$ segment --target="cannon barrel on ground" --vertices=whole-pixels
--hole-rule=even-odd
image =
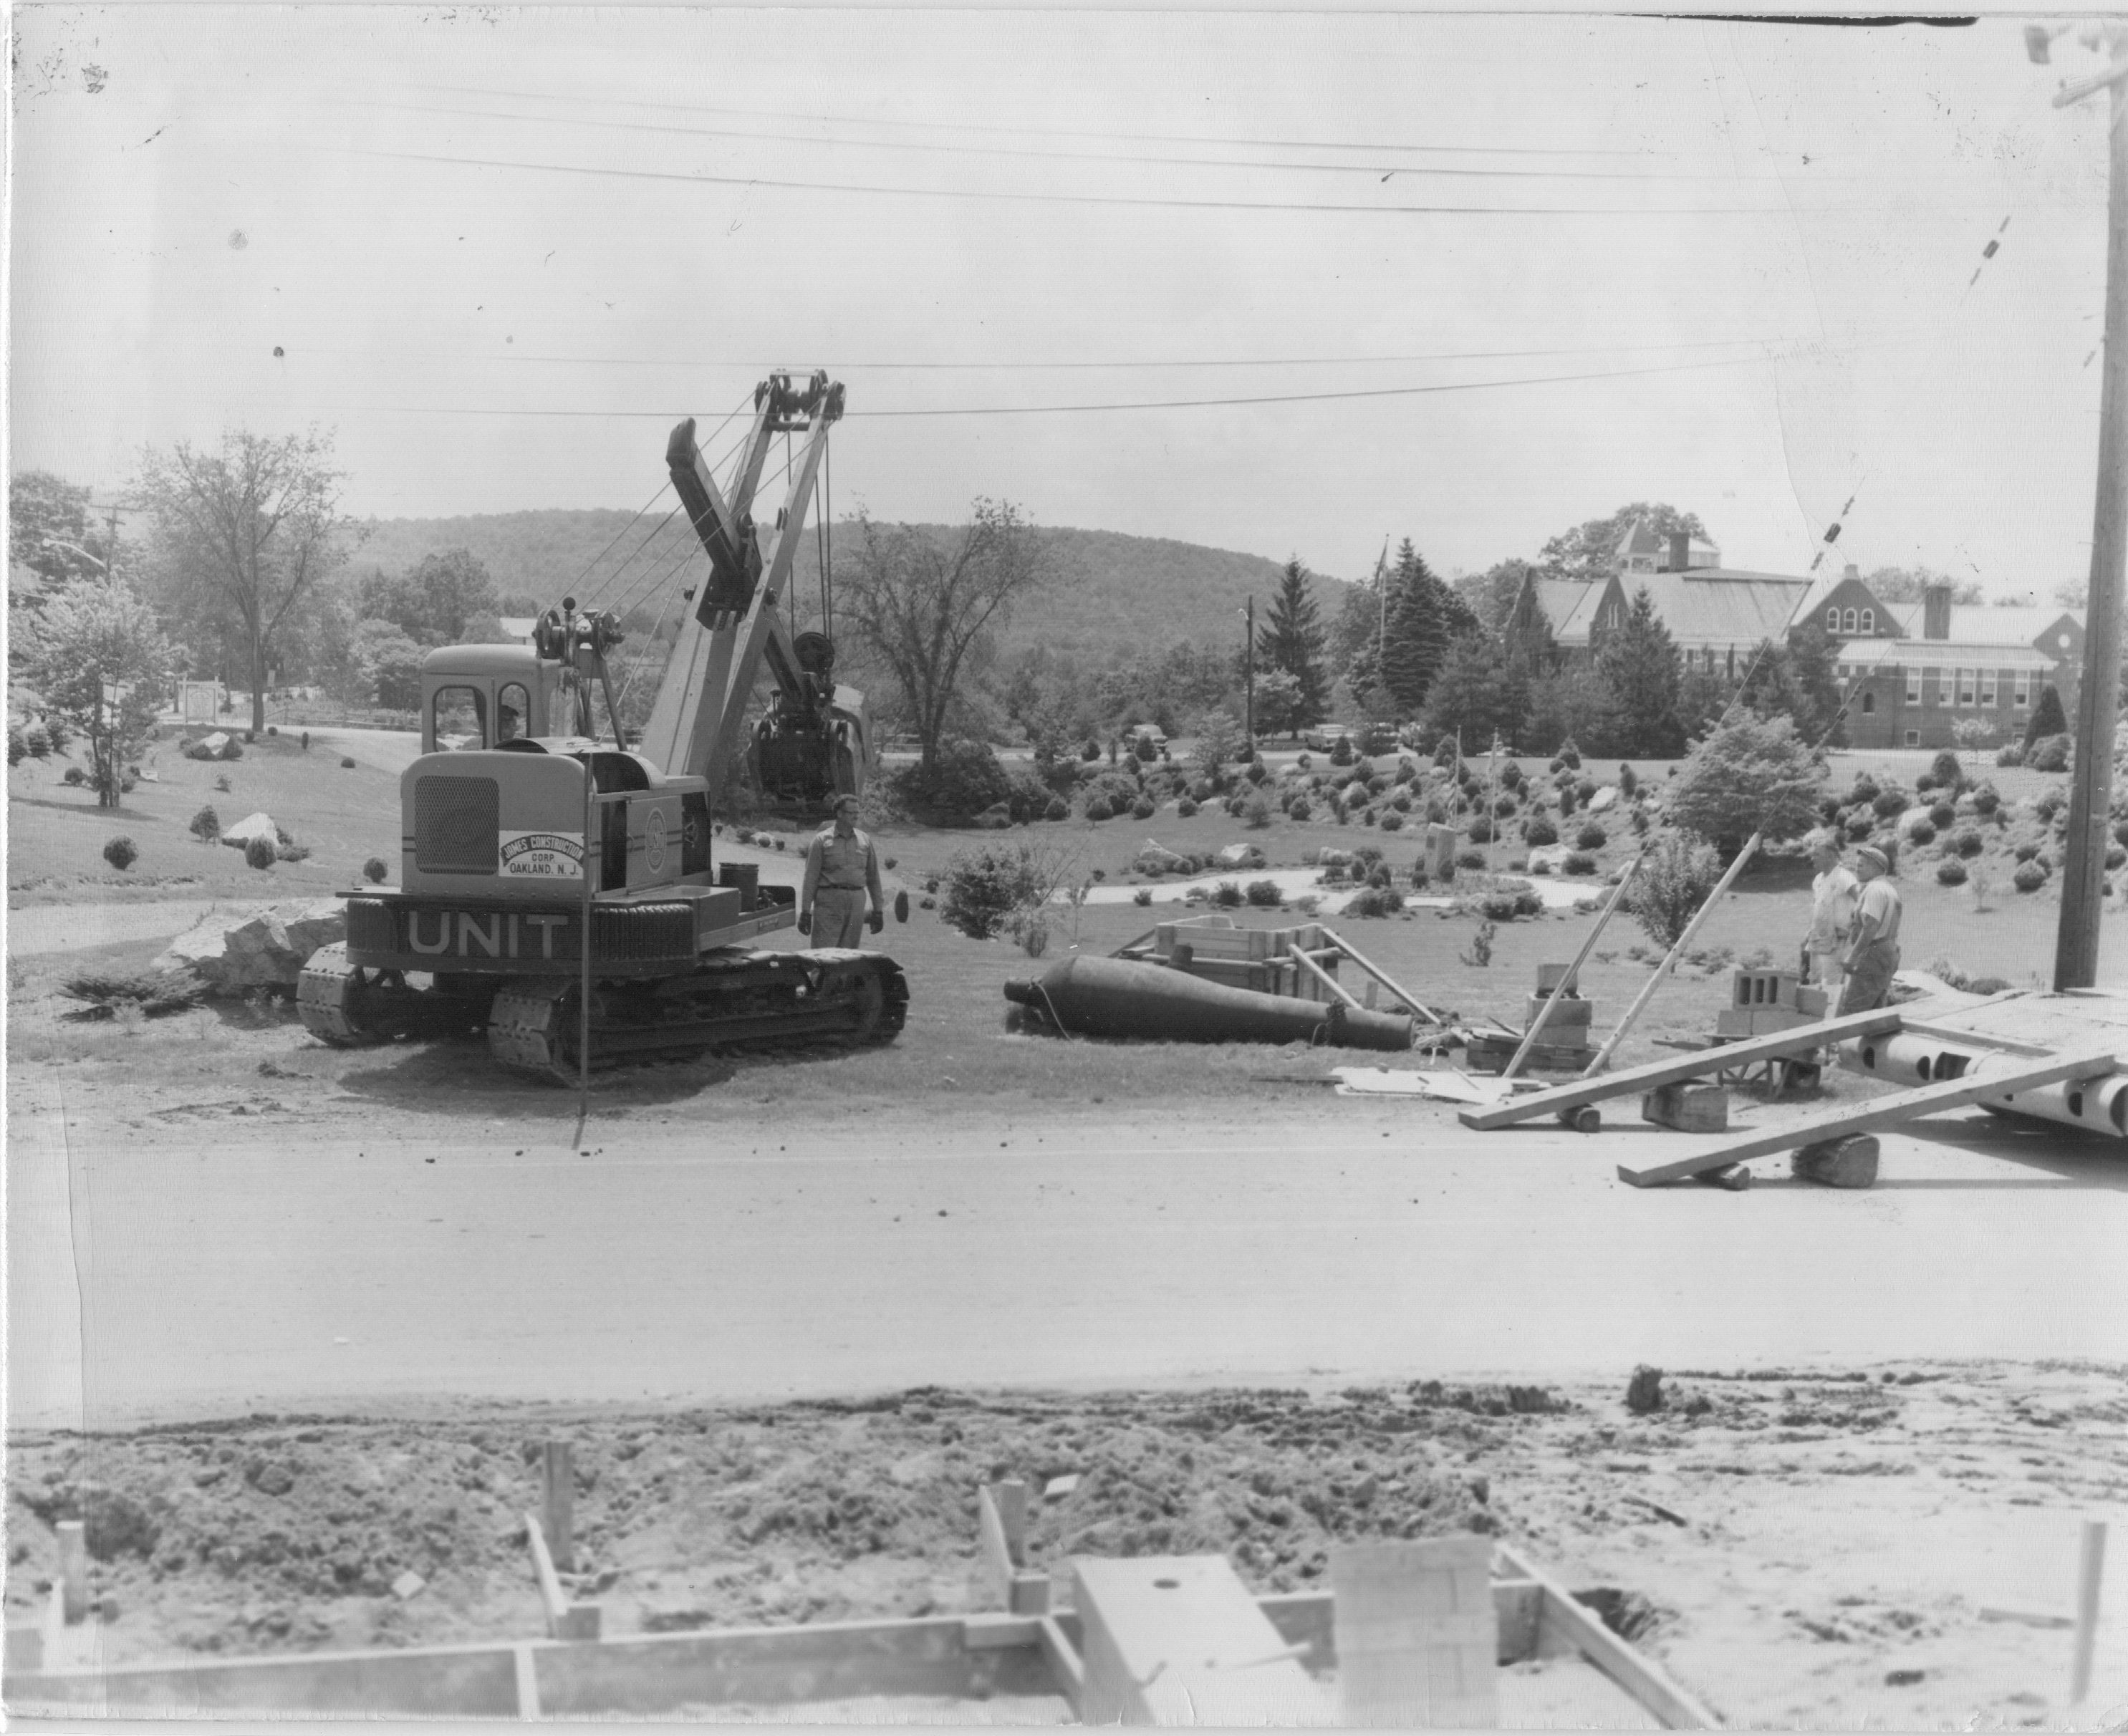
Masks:
[[[1034,980],[1008,981],[1003,989],[1007,999],[1044,1014],[1065,1030],[1088,1036],[1191,1041],[1300,1041],[1383,1050],[1404,1050],[1412,1046],[1412,1017],[1224,986],[1155,964],[1100,957],[1078,957],[1059,961]]]

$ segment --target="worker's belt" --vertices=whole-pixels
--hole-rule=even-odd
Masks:
[[[823,883],[815,889],[819,892],[853,892],[862,893],[867,890],[865,884],[862,882],[853,885],[845,885],[831,883]]]

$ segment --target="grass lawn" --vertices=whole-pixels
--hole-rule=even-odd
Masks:
[[[891,1047],[849,1055],[834,1050],[620,1070],[600,1077],[594,1091],[609,1110],[664,1108],[703,1094],[810,1104],[823,1113],[857,1112],[893,1099],[1147,1104],[1283,1096],[1344,1062],[1381,1065],[1375,1052],[1064,1041],[1007,1032],[1001,985],[1080,951],[1104,956],[1183,908],[1107,904],[1062,913],[1043,959],[958,934],[920,908],[877,941],[909,973],[912,1004],[903,1037]],[[351,885],[367,855],[394,856],[397,779],[275,738],[226,766],[159,756],[160,783],[142,782],[116,816],[57,782],[53,762],[25,761],[11,777],[10,900],[17,904],[108,897],[316,895]],[[88,1026],[66,1020],[58,981],[90,963],[145,965],[159,942],[34,959],[11,966],[10,1057],[162,1103],[201,1098],[205,1079],[264,1093],[299,1113],[302,1100],[539,1117],[565,1113],[569,1095],[496,1073],[477,1038],[337,1052],[310,1040],[286,1007],[222,1004],[163,1020]],[[1130,861],[1150,838],[1176,851],[1207,852],[1243,839],[1258,844],[1271,866],[1294,866],[1309,847],[1379,844],[1399,879],[1419,852],[1417,833],[1283,818],[1255,831],[1214,807],[1184,819],[1168,807],[1147,821],[1065,822],[995,834],[882,826],[880,848],[916,897],[959,850],[1025,838],[1074,856],[1075,871],[1128,883]],[[1520,1026],[1539,964],[1570,960],[1594,918],[1572,911],[1498,925],[1489,966],[1470,964],[1476,916],[1422,909],[1386,918],[1339,918],[1351,941],[1437,1010]],[[1988,832],[1991,895],[1936,884],[1937,847],[1911,850],[1902,865],[1906,962],[2044,987],[2053,954],[2059,875],[2030,896],[2010,889],[2008,847],[2041,831],[2030,817]],[[1704,1036],[1727,1003],[1732,963],[1793,960],[1808,918],[1807,867],[1784,859],[1749,872],[1703,928],[1692,962],[1660,991],[1619,1056],[1621,1065],[1654,1057],[1659,1036]],[[1606,930],[1582,979],[1600,1036],[1644,983],[1660,950],[1622,913]],[[183,827],[203,800],[230,821],[263,808],[314,851],[308,861],[251,871],[232,850],[197,844]],[[2128,937],[2116,921],[2102,928],[2101,980],[2128,979]],[[142,860],[122,876],[99,860],[101,842],[121,830],[135,837]],[[1631,828],[1608,816],[1607,870],[1630,851]],[[1280,927],[1294,913],[1245,908],[1228,913],[1247,926]],[[1494,854],[1503,869],[1520,847],[1502,843]],[[211,786],[226,772],[235,787],[225,796]]]
[[[140,780],[116,810],[100,809],[91,790],[64,783],[65,770],[87,758],[25,759],[8,771],[7,887],[12,906],[106,899],[235,897],[256,899],[320,897],[358,884],[363,863],[374,855],[396,867],[400,852],[397,776],[362,765],[343,769],[340,757],[321,746],[305,752],[294,736],[259,737],[237,761],[188,761],[177,751],[178,730],[166,728],[143,768],[156,776]],[[311,852],[308,858],[253,870],[233,847],[202,844],[187,828],[203,805],[213,805],[225,828],[263,810]],[[105,842],[121,835],[131,838],[139,856],[129,870],[119,873],[102,858]]]

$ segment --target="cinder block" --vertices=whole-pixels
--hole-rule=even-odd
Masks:
[[[1830,1003],[1828,990],[1821,987],[1799,984],[1796,990],[1793,1003],[1796,1010],[1815,1020],[1822,1020],[1828,1015]]]
[[[1754,1035],[1753,1014],[1749,1008],[1734,1007],[1722,1010],[1717,1016],[1717,1036],[1726,1038],[1741,1038]]]
[[[1566,978],[1571,967],[1569,964],[1540,964],[1537,969],[1537,991],[1539,995],[1547,995]],[[1570,983],[1569,994],[1574,993],[1575,985]]]
[[[1563,996],[1554,1006],[1545,1026],[1546,1036],[1577,1027],[1585,1031],[1592,1022],[1593,1003]],[[1525,1029],[1534,1023],[1550,997],[1544,993],[1528,996],[1526,1001]]]
[[[1728,1093],[1718,1084],[1703,1082],[1684,1082],[1664,1085],[1642,1096],[1641,1118],[1654,1124],[1687,1131],[1717,1131],[1727,1129]]]

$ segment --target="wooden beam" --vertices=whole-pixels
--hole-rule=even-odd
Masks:
[[[595,1603],[572,1603],[563,1590],[538,1515],[529,1513],[524,1515],[551,1639],[575,1641],[599,1639],[601,1621],[600,1606]]]
[[[1038,1619],[1038,1638],[1043,1654],[1057,1690],[1068,1702],[1076,1715],[1083,1716],[1085,1689],[1085,1672],[1082,1658],[1053,1615],[1044,1615]]]
[[[1803,1051],[1851,1037],[1882,1034],[1902,1028],[1902,1017],[1896,1008],[1887,1008],[1831,1018],[1820,1022],[1720,1045],[1605,1075],[1586,1077],[1491,1107],[1463,1110],[1458,1118],[1466,1127],[1488,1131],[1551,1115],[1559,1111],[1700,1077],[1747,1062]]]
[[[59,1556],[59,1583],[61,1592],[64,1623],[71,1625],[84,1620],[88,1610],[88,1573],[84,1521],[78,1520],[61,1520],[55,1525]]]
[[[2040,1056],[2056,1052],[2047,1046],[1986,1032],[1965,1030],[1936,1021],[1907,1020],[1902,1023],[1901,1032],[1968,1046],[1994,1050],[2010,1054]]]
[[[2101,1584],[2107,1526],[2104,1521],[2086,1520],[2082,1527],[2069,1705],[2079,1705],[2088,1695],[2092,1674],[2100,1601]]]
[[[1670,1729],[1721,1729],[1720,1719],[1652,1661],[1610,1631],[1591,1609],[1578,1602],[1560,1582],[1538,1570],[1510,1546],[1501,1544],[1499,1555],[1520,1577],[1537,1582],[1543,1590],[1539,1620],[1541,1641],[1578,1652]]]
[[[563,1572],[573,1569],[573,1473],[572,1447],[566,1440],[549,1440],[543,1444],[541,1531],[556,1567]]]
[[[1343,988],[1301,949],[1297,946],[1289,946],[1288,956],[1296,960],[1342,1001],[1356,1010],[1363,1010],[1358,1000]]]
[[[2111,1049],[2052,1056],[2045,1061],[1983,1055],[1972,1071],[1959,1078],[1822,1112],[1774,1128],[1732,1138],[1688,1156],[1655,1163],[1618,1165],[1619,1179],[1643,1188],[1688,1178],[1754,1157],[1798,1148],[1880,1127],[1896,1126],[1941,1110],[2012,1097],[2017,1090],[2069,1079],[2111,1071],[2121,1064]]]
[[[1325,925],[1321,928],[1324,937],[1347,956],[1364,972],[1395,995],[1417,1014],[1436,1026],[1443,1024],[1442,1017],[1393,979],[1337,932]]]
[[[1484,1729],[1499,1722],[1494,1675],[1499,1641],[1497,1610],[1489,1583],[1492,1545],[1485,1537],[1470,1535],[1341,1545],[1330,1551],[1337,1660],[1338,1722],[1346,1725]]]
[[[1551,990],[1528,1028],[1518,1051],[1501,1072],[1503,1080],[1517,1074],[1563,997],[1577,984],[1578,974],[1624,896],[1644,857],[1644,851],[1631,858],[1567,970]]]
[[[523,1720],[538,1721],[542,1716],[536,1668],[532,1646],[529,1644],[519,1644],[512,1648],[517,1698],[517,1716]]]

